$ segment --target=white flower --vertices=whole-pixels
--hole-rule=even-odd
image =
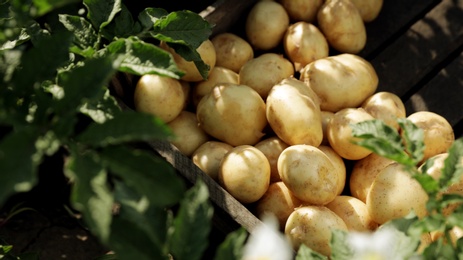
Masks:
[[[243,249],[243,260],[289,260],[293,259],[293,253],[291,245],[285,236],[278,229],[279,226],[277,218],[273,215],[265,214],[262,219],[263,223],[257,227],[255,229],[251,234]]]
[[[364,232],[349,232],[348,235],[347,240],[354,252],[354,259],[363,260],[399,260],[404,258],[399,257],[395,249],[397,249],[397,233],[398,231],[391,228],[381,228],[376,231],[368,233]]]

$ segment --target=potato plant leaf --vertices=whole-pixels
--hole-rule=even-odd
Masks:
[[[166,209],[154,206],[147,200],[146,196],[142,196],[129,187],[123,182],[116,180],[114,184],[115,198],[120,207],[118,214],[114,216],[111,231],[112,229],[109,245],[116,253],[119,259],[168,259],[167,256],[166,238],[168,230],[168,214]]]
[[[137,75],[150,74],[156,74],[173,78],[178,79],[185,73],[179,70],[171,54],[160,48],[152,44],[141,41],[134,38],[130,38],[126,39],[120,39],[109,44],[104,51],[110,54],[118,54],[124,57],[118,69],[120,71]]]
[[[41,158],[36,157],[37,150],[35,146],[35,142],[38,136],[35,128],[25,128],[16,131],[14,130],[0,140],[0,205],[3,205],[7,198],[14,193],[29,191],[37,181],[36,168],[40,162]]]
[[[64,14],[59,14],[59,20],[64,27],[74,35],[74,39],[73,41],[76,46],[82,51],[88,48],[95,48],[98,41],[98,37],[97,33],[94,29],[90,22],[86,19],[82,17],[72,15]]]
[[[448,157],[445,159],[444,164],[439,182],[441,189],[444,190],[450,186],[451,184],[459,182],[463,173],[463,138],[458,138],[460,139],[455,140],[451,147],[449,148],[448,153]]]
[[[295,258],[295,260],[328,260],[328,257],[325,256],[313,250],[304,244],[301,244],[300,248],[299,249]]]
[[[415,165],[419,163],[423,159],[425,146],[424,143],[424,134],[423,130],[414,124],[410,120],[403,118],[399,118],[398,121],[400,127],[402,131],[402,137],[405,142],[405,148],[407,152],[415,162]]]
[[[349,245],[347,240],[348,236],[348,232],[341,230],[332,230],[331,234],[332,234],[330,245],[332,249],[330,257],[330,259],[335,260],[341,260],[354,259],[354,253],[352,249]]]
[[[108,25],[121,10],[122,0],[83,0],[83,3],[86,7],[88,11],[87,17],[98,31]]]
[[[134,20],[131,13],[124,4],[121,4],[121,10],[108,25],[101,29],[102,36],[110,41],[114,39],[128,37],[133,35],[137,35],[141,30],[141,26],[138,22]]]
[[[201,260],[204,252],[208,245],[208,239],[211,228],[210,223],[213,213],[213,209],[210,203],[208,189],[204,182],[198,180],[194,186],[188,190],[181,202],[178,213],[174,220],[173,233],[169,240],[169,245],[170,251],[174,259],[181,260]]]
[[[160,18],[169,14],[165,9],[159,8],[147,8],[145,9],[139,13],[138,18],[139,21],[144,31],[148,31],[152,29],[154,24]]]
[[[118,61],[114,61],[114,57],[108,56],[86,60],[84,64],[69,71],[63,71],[58,76],[58,85],[62,87],[64,91],[64,97],[56,102],[55,107],[56,111],[61,114],[71,114],[77,112],[77,108],[84,104],[84,102],[94,100],[102,96],[105,90],[105,86],[109,80],[111,76],[115,73],[118,66]]]
[[[103,149],[101,155],[104,162],[113,174],[117,176],[125,182],[128,186],[136,191],[141,195],[146,196],[150,204],[162,207],[172,205],[179,202],[183,196],[185,189],[185,184],[175,173],[173,167],[161,158],[145,150],[136,149],[118,145],[120,146],[108,146]]]
[[[41,16],[57,8],[65,6],[69,4],[71,4],[81,2],[78,0],[33,0],[33,3],[37,9],[37,16]]]
[[[108,120],[113,119],[116,114],[120,113],[121,109],[116,100],[110,93],[109,90],[106,90],[102,98],[92,102],[88,102],[81,106],[79,110],[81,113],[86,115],[91,118],[95,122],[101,124]]]
[[[214,260],[237,260],[242,259],[243,252],[243,248],[248,235],[247,231],[243,228],[240,228],[235,231],[228,234],[223,242],[218,246],[214,256]]]
[[[159,119],[152,115],[133,111],[122,111],[114,116],[114,118],[108,120],[103,123],[93,123],[88,127],[77,137],[76,141],[92,146],[105,146],[119,144],[134,141],[151,141],[155,139],[164,139],[171,135],[170,129]]]
[[[73,182],[71,198],[72,203],[75,208],[82,212],[85,222],[89,227],[93,234],[100,238],[103,243],[107,243],[109,238],[112,218],[112,211],[114,199],[107,182],[107,173],[102,164],[96,152],[90,150],[80,153],[73,149],[71,156],[65,168],[65,173]]]

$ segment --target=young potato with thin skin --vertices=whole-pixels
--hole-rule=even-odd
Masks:
[[[327,126],[330,120],[334,117],[334,113],[330,111],[321,111],[322,125],[323,137],[321,145],[329,145],[329,142],[327,136]]]
[[[280,176],[281,179],[294,195],[302,201],[314,205],[324,205],[330,202],[337,196],[338,188],[338,180],[339,176],[333,163],[329,156],[317,147],[309,145],[302,144],[289,146],[281,153],[277,163]]]
[[[294,67],[292,63],[282,55],[274,53],[265,53],[250,60],[243,65],[239,72],[239,83],[250,87],[257,91],[261,95],[263,99],[266,99],[271,88],[282,80],[291,76],[294,74]]]
[[[244,204],[252,203],[258,201],[266,192],[270,184],[270,166],[268,161],[264,154],[261,151],[254,147],[249,145],[241,145],[233,148],[223,158],[220,166],[218,178],[220,185],[239,201]]]
[[[452,127],[448,121],[442,116],[436,113],[428,111],[419,111],[409,115],[407,118],[409,120],[424,131],[424,145],[425,143],[424,156],[423,161],[435,155],[446,152],[448,150],[455,140],[454,132]]]
[[[174,49],[167,45],[166,42],[162,41],[159,46],[161,48],[167,51],[172,54],[173,58],[179,69],[185,72],[181,79],[185,81],[192,82],[196,82],[204,80],[196,66],[193,61],[189,61],[185,60],[182,56],[176,53]],[[209,66],[208,76],[210,74],[211,70],[215,65],[216,61],[216,52],[214,46],[211,41],[208,39],[201,43],[201,44],[196,50],[199,54],[204,63]]]
[[[295,209],[301,205],[301,201],[291,193],[291,192],[282,181],[280,181],[271,183],[265,194],[256,202],[256,206],[255,211],[257,216],[261,216],[264,214],[272,213],[276,216],[278,220],[280,225],[280,229],[284,229],[286,221],[289,216]]]
[[[378,92],[369,97],[362,103],[361,107],[375,118],[381,120],[388,125],[398,130],[399,126],[397,119],[406,117],[406,113],[405,106],[400,97],[395,94],[390,92],[382,91],[383,92]]]
[[[286,143],[290,145],[301,144],[307,144],[315,146],[320,146],[323,136],[321,121],[321,115],[319,106],[317,100],[303,93],[304,87],[308,92],[308,88],[301,82],[297,80],[285,79],[271,89],[266,101],[266,116],[269,124],[276,135]]]
[[[368,211],[372,219],[377,223],[381,225],[388,221],[407,216],[412,210],[420,218],[424,217],[427,213],[426,204],[428,200],[428,196],[416,179],[413,178],[404,168],[404,166],[395,162],[386,166],[376,177],[372,184],[366,200]]]
[[[229,69],[223,67],[215,66],[211,71],[207,80],[205,80],[198,82],[193,86],[192,97],[193,103],[196,108],[199,102],[203,96],[211,92],[212,88],[219,84],[224,83],[228,83],[239,84],[239,74]]]
[[[191,112],[184,110],[173,120],[168,123],[167,125],[172,131],[174,135],[173,139],[170,139],[170,141],[174,146],[178,148],[181,153],[188,157],[190,157],[197,148],[209,140],[209,136],[199,127],[197,119],[195,114]]]
[[[283,45],[285,53],[294,65],[296,71],[299,71],[308,64],[318,59],[328,57],[329,53],[329,46],[325,37],[317,27],[310,23],[299,21],[289,26],[283,38]]]
[[[349,0],[326,0],[324,4],[320,8],[317,15],[318,26],[325,36],[330,46],[342,53],[347,53],[358,54],[365,46],[367,37],[366,34],[366,29],[361,14],[355,5]]]
[[[378,228],[378,224],[373,221],[370,216],[367,208],[365,203],[358,199],[352,196],[342,195],[343,196],[338,196],[331,202],[325,206],[331,210],[343,219],[349,231],[354,231],[365,232],[372,231]]]
[[[175,119],[181,112],[185,106],[185,94],[179,81],[175,79],[152,74],[148,74],[141,76],[136,85],[134,93],[134,105],[136,110],[142,112],[151,114],[156,116],[165,123],[167,123]]]
[[[359,11],[362,18],[365,23],[371,22],[377,18],[382,8],[383,4],[383,0],[350,0],[357,8]]]
[[[279,138],[275,136],[261,140],[258,144],[253,145],[258,149],[266,156],[269,161],[271,168],[271,182],[281,181],[278,170],[277,164],[278,158],[282,151],[290,145],[287,144]]]
[[[334,117],[330,121],[327,126],[327,137],[331,147],[342,157],[349,160],[359,160],[364,158],[371,154],[373,151],[353,143],[358,139],[352,136],[352,129],[351,124],[354,124],[369,120],[375,119],[362,108],[345,108],[335,113]]]
[[[254,52],[252,47],[249,42],[237,35],[228,32],[218,34],[211,39],[216,51],[216,66],[227,68],[237,73],[246,62],[254,57]]]
[[[273,49],[279,45],[290,22],[289,16],[285,9],[280,3],[272,1],[257,1],[248,14],[245,24],[245,32],[248,41],[254,49],[263,51]]]
[[[309,205],[307,206],[303,206],[298,208],[288,217],[285,228],[285,234],[293,245],[295,251],[297,251],[300,247],[303,244],[315,251],[326,256],[331,256],[331,250],[330,243],[333,230],[339,230],[348,231],[347,227],[343,220],[335,213],[326,207],[324,206],[313,206]]]
[[[239,85],[228,83],[224,83],[215,86],[210,93],[204,96],[199,103],[197,107],[196,113],[200,126],[205,132],[214,137],[233,146],[244,145],[254,145],[262,138],[264,129],[267,125],[266,112],[266,104],[259,94],[251,88],[245,85]]]
[[[338,154],[329,146],[323,145],[318,146],[318,148],[326,154],[331,160],[336,169],[337,177],[337,195],[339,195],[343,192],[346,182],[346,177],[347,173],[346,166],[342,157]]]
[[[296,21],[303,21],[312,23],[316,21],[317,17],[317,13],[322,4],[323,4],[324,0],[278,0],[283,6],[287,12],[291,20]]]
[[[381,170],[388,165],[394,162],[393,160],[386,158],[375,153],[372,153],[365,158],[355,161],[349,178],[349,187],[351,195],[357,198],[365,203],[368,194],[372,183]]]
[[[373,66],[368,61],[357,55],[344,53],[319,59],[305,66],[301,71],[300,80],[307,84],[318,95],[322,101],[320,105],[321,110],[325,111],[336,112],[344,108],[354,108],[358,107],[369,97],[374,94],[377,88],[379,80],[376,72]]]
[[[218,177],[220,165],[221,161],[225,155],[227,153],[234,147],[224,142],[216,141],[211,141],[206,142],[197,148],[192,155],[191,158],[194,164],[197,166],[204,172],[216,181],[218,181]]]

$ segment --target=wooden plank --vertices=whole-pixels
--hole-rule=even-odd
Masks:
[[[429,111],[437,113],[447,119],[452,126],[456,126],[459,122],[463,120],[463,52],[458,57],[446,67],[440,71],[436,77],[435,77],[416,93],[412,95],[410,99],[405,102],[407,114],[413,113],[417,111]]]
[[[396,38],[405,32],[412,24],[418,20],[429,10],[438,4],[441,0],[387,0],[383,2],[383,6],[377,18],[373,21],[369,23],[366,23],[367,37],[367,42],[365,48],[358,54],[361,56],[370,59],[379,51]]]
[[[424,18],[414,24],[408,31],[371,61],[380,79],[378,91],[389,91],[403,97],[409,93],[418,82],[435,68],[453,52],[463,44],[463,6],[463,0],[444,0],[427,14]]]

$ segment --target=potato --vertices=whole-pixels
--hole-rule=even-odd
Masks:
[[[278,170],[277,164],[278,158],[282,151],[290,145],[287,144],[279,138],[275,136],[264,139],[253,146],[259,149],[266,156],[269,161],[271,168],[271,182],[281,181]]]
[[[324,0],[278,0],[283,6],[287,12],[291,20],[296,21],[303,21],[312,23],[316,22],[317,13],[322,4],[323,4]]]
[[[136,110],[138,111],[152,114],[156,116],[161,120],[166,123],[171,121],[178,116],[185,106],[185,94],[179,81],[175,79],[152,74],[148,74],[141,76],[136,85],[134,92],[134,105]]]
[[[421,186],[404,168],[401,164],[395,162],[386,166],[376,177],[372,184],[366,200],[368,211],[373,220],[380,225],[386,223],[387,221],[403,217],[409,214],[412,210],[420,218],[424,217],[427,213],[426,204],[428,200],[428,196]]]
[[[372,184],[374,180],[381,170],[388,165],[394,162],[393,160],[386,158],[375,153],[371,153],[371,154],[364,158],[354,162],[349,179],[349,187],[351,195],[355,197],[364,202],[366,202],[366,198]]]
[[[286,221],[289,216],[295,209],[301,205],[301,201],[296,197],[290,191],[283,182],[279,181],[271,183],[266,192],[256,203],[255,211],[257,216],[262,216],[269,213],[274,214],[277,218],[279,222],[279,227],[283,230],[285,226]]]
[[[225,155],[227,153],[234,147],[224,142],[210,140],[206,142],[197,148],[193,153],[191,157],[193,163],[201,169],[205,173],[209,176],[216,181],[218,181],[218,175],[221,161]]]
[[[429,159],[433,161],[432,166],[428,167],[424,173],[428,174],[436,180],[438,180],[441,176],[445,161],[448,157],[448,153],[442,153],[433,156]],[[463,196],[463,176],[457,181],[449,186],[447,190],[443,193],[448,194],[458,194]],[[462,204],[460,203],[450,203],[447,207],[443,209],[443,214],[448,215],[454,211],[456,207]],[[463,166],[463,158],[459,161],[460,167]],[[420,171],[424,171],[424,165],[421,165],[419,168]]]
[[[318,25],[321,31],[322,31],[331,47],[342,53],[348,53],[357,54],[365,47],[366,41],[366,29],[361,14],[355,5],[349,0],[326,0],[324,4],[320,8],[317,14]]]
[[[318,100],[314,99],[307,95],[303,94],[304,88],[308,91],[307,87],[300,81],[294,78],[290,78],[282,81],[272,88],[266,100],[266,114],[268,122],[275,134],[286,143],[290,145],[301,144],[306,144],[316,146],[320,145],[323,137],[323,133],[321,121],[321,115]]]
[[[381,120],[388,125],[395,129],[399,129],[399,125],[397,121],[398,118],[406,118],[406,110],[404,104],[400,98],[400,97],[395,94],[390,92],[382,91],[383,92],[378,92],[369,97],[362,103],[361,107],[375,118]]]
[[[204,96],[198,104],[196,113],[200,126],[210,135],[233,146],[244,145],[254,145],[263,137],[263,129],[267,126],[266,111],[266,106],[264,101],[256,91],[245,85],[239,85],[228,83],[223,83],[214,87],[210,93]]]
[[[323,137],[321,145],[329,145],[329,142],[327,136],[327,126],[330,120],[334,117],[334,113],[329,111],[321,111],[322,127]]]
[[[306,66],[301,70],[300,79],[312,88],[315,93],[319,96],[322,101],[320,105],[321,110],[326,111],[336,112],[344,108],[355,108],[359,106],[369,97],[375,93],[378,85],[378,77],[374,68],[369,62],[359,56],[351,54],[344,53],[316,60]]]
[[[211,40],[215,48],[216,54],[216,66],[224,67],[238,73],[241,68],[246,62],[254,57],[254,52],[252,47],[249,42],[237,35],[229,32],[226,32],[215,35]]]
[[[293,245],[295,251],[297,251],[300,247],[303,244],[315,251],[326,256],[331,256],[331,250],[330,243],[333,230],[341,230],[348,231],[347,227],[343,220],[336,214],[325,206],[303,206],[298,208],[288,217],[285,228],[285,234]]]
[[[220,185],[239,201],[244,204],[256,202],[258,200],[264,195],[268,188],[270,183],[270,166],[268,161],[264,154],[261,151],[254,147],[249,145],[240,145],[232,149],[226,154],[222,160],[219,170],[218,180]]]
[[[350,160],[359,160],[367,156],[373,152],[352,142],[358,139],[352,136],[352,131],[351,124],[354,124],[368,120],[373,120],[374,118],[364,110],[360,108],[345,108],[335,113],[334,117],[330,121],[327,126],[327,137],[330,145],[342,158]]]
[[[300,21],[289,26],[283,38],[283,45],[285,54],[294,65],[296,71],[299,71],[308,64],[317,59],[328,57],[329,53],[329,46],[325,37],[315,25],[306,22]]]
[[[250,60],[243,65],[239,72],[239,83],[250,87],[255,90],[265,99],[273,86],[282,80],[291,76],[294,74],[294,68],[292,63],[282,55],[268,52],[270,53],[265,53],[257,57]]]
[[[182,153],[189,158],[197,148],[201,145],[209,140],[209,136],[199,127],[196,115],[194,113],[187,111],[182,111],[176,118],[167,124],[174,134],[173,138],[168,140]]]
[[[337,196],[338,188],[338,180],[339,176],[331,159],[321,150],[314,146],[302,144],[298,145],[293,145],[287,148],[281,153],[277,163],[280,178],[296,197],[305,202],[314,205],[324,205],[330,202]]]
[[[289,25],[290,19],[288,14],[283,6],[277,2],[271,1],[258,1],[251,9],[246,19],[245,26],[245,32],[248,41],[254,49],[261,50],[269,50],[278,46],[281,42],[286,30]]]
[[[171,53],[179,69],[185,72],[181,79],[185,81],[192,82],[196,82],[204,80],[193,61],[189,61],[185,60],[182,56],[176,53],[174,49],[167,45],[166,42],[162,41],[159,46],[163,49]],[[199,54],[204,63],[209,66],[208,76],[216,62],[216,52],[214,46],[211,41],[208,39],[201,43],[201,44],[196,50]]]
[[[343,158],[336,153],[330,146],[321,145],[317,147],[322,151],[330,158],[332,162],[335,167],[337,175],[337,195],[339,195],[343,192],[346,182],[346,172],[347,172],[345,164]]]
[[[349,231],[353,231],[366,232],[375,230],[379,226],[371,218],[369,214],[365,203],[358,199],[352,196],[342,195],[343,196],[338,196],[331,202],[325,206],[331,210],[343,219]]]
[[[198,82],[193,86],[192,97],[193,103],[196,108],[199,102],[203,96],[211,92],[212,88],[221,83],[228,83],[239,84],[239,74],[229,69],[223,67],[215,66],[211,71],[207,80],[205,80]]]
[[[382,8],[383,4],[383,0],[350,0],[357,8],[359,11],[363,21],[367,23],[372,21],[376,19],[380,12]]]
[[[190,104],[191,98],[191,87],[190,82],[185,81],[181,80],[179,81],[182,87],[182,91],[184,92],[184,106],[182,110],[188,110]]]
[[[450,124],[445,118],[438,114],[433,112],[427,111],[419,111],[409,115],[407,118],[413,123],[424,131],[424,145],[425,143],[424,156],[423,161],[435,155],[446,152],[454,142],[455,138],[452,126]]]

